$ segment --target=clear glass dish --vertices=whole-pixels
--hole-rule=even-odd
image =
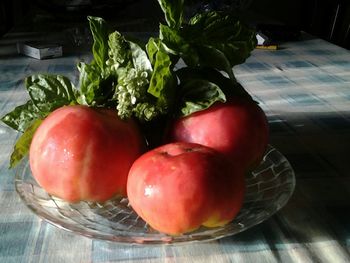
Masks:
[[[238,216],[230,223],[222,227],[210,228],[203,227],[193,232],[177,236],[171,236],[155,231],[144,222],[132,209],[128,204],[128,198],[114,199],[104,203],[81,202],[73,204],[65,202],[46,193],[36,182],[32,176],[27,160],[22,161],[16,172],[15,183],[16,190],[26,205],[36,214],[50,223],[62,229],[92,238],[130,244],[167,244],[214,240],[239,233],[260,223],[269,218],[286,204],[294,191],[295,183],[294,171],[286,158],[271,145],[266,153],[262,162],[255,171],[247,175],[246,180],[247,189],[244,204]]]

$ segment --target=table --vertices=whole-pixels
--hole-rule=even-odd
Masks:
[[[294,194],[286,206],[268,220],[242,233],[215,241],[177,246],[129,246],[86,238],[57,228],[38,218],[23,204],[14,189],[14,171],[8,169],[9,157],[18,134],[1,123],[0,132],[0,262],[8,263],[13,262],[147,262],[336,262],[350,262],[350,193],[350,158],[348,152],[350,148],[350,52],[319,39],[308,37],[300,41],[283,43],[278,51],[264,50],[254,50],[251,57],[245,63],[234,68],[236,77],[261,105],[268,117],[271,135],[270,142],[288,158],[295,171],[297,184]],[[63,57],[41,61],[27,57],[16,55],[13,44],[21,37],[30,38],[39,36],[15,34],[0,41],[0,116],[26,101],[27,97],[22,81],[25,76],[41,72],[47,72],[67,75],[73,82],[77,82],[76,62],[90,59],[90,52],[67,52]]]

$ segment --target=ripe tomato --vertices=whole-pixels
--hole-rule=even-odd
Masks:
[[[241,98],[233,98],[225,103],[216,103],[211,107],[174,121],[169,130],[169,140],[174,141],[189,142],[201,144],[212,148],[222,153],[234,162],[249,170],[253,169],[262,159],[268,143],[269,132],[267,119],[263,111],[254,101]]]
[[[126,185],[128,172],[134,160],[143,152],[143,140],[136,124],[132,120],[122,121],[113,110],[99,109],[93,109],[86,106],[65,106],[54,111],[44,120],[35,133],[30,148],[29,157],[32,174],[39,184],[49,193],[70,202],[74,202],[82,200],[103,202],[115,195],[126,195]]]

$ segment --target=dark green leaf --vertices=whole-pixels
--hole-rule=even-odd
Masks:
[[[183,85],[182,90],[181,100],[180,115],[182,116],[186,116],[198,111],[203,110],[208,108],[216,102],[220,101],[225,103],[226,97],[222,91],[219,86],[214,83],[201,79],[192,79]]]
[[[174,55],[166,51],[167,50],[167,46],[158,38],[150,38],[149,41],[146,46],[148,56],[152,66],[154,66],[156,59],[156,55],[159,49],[161,49],[168,54],[171,60],[173,67],[178,62],[179,58],[179,56],[178,55]]]
[[[112,98],[115,91],[116,85],[116,77],[112,75],[105,75],[103,76],[99,74],[100,71],[92,64],[79,63],[78,67],[80,72],[80,95],[77,100],[79,104],[87,105],[92,106],[106,106],[111,98]]]
[[[236,81],[233,73],[232,68],[228,59],[223,52],[213,47],[207,46],[200,46],[198,47],[199,61],[200,65],[204,67],[212,67],[226,72],[229,77],[232,81]]]
[[[12,154],[10,158],[10,168],[14,168],[19,162],[21,160],[28,154],[31,142],[34,134],[36,130],[40,125],[42,121],[43,120],[37,119],[29,126],[17,141],[14,147],[13,153]]]
[[[29,125],[36,119],[42,117],[38,109],[34,106],[32,101],[30,99],[28,102],[22,105],[17,107],[12,111],[1,118],[1,122],[2,121],[10,127],[18,131],[23,132],[24,132]]]
[[[237,19],[229,15],[220,12],[212,11],[207,12],[199,13],[190,19],[189,23],[192,27],[192,33],[197,34],[195,35],[200,35],[199,29],[205,31],[207,35],[203,35],[203,38],[207,41],[213,41],[218,42],[225,38],[227,39],[235,35],[240,31],[236,24]]]
[[[172,63],[170,57],[167,53],[160,49],[156,54],[156,59],[154,68],[149,87],[147,91],[159,100],[157,101],[164,103],[168,105],[170,100],[172,100],[174,95],[174,91],[175,82],[173,74],[171,69]]]
[[[190,66],[197,66],[199,58],[196,49],[194,49],[191,45],[189,40],[184,38],[180,35],[180,31],[173,29],[167,26],[161,24],[160,27],[160,38],[165,46],[166,47],[166,51],[172,54],[181,56],[182,57],[186,64]]]
[[[40,112],[44,113],[48,113],[64,105],[68,105],[76,101],[76,95],[72,84],[68,78],[63,76],[57,75],[50,75],[41,74],[28,77],[25,81],[26,87],[32,100],[33,104],[37,107]]]
[[[251,51],[255,48],[256,44],[255,43],[255,39],[252,38],[250,41],[238,41],[238,40],[233,43],[219,44],[214,44],[213,46],[217,49],[224,53],[230,63],[232,67],[236,65],[238,65],[244,63],[246,59],[250,56]]]
[[[197,15],[191,19],[188,26],[183,29],[182,36],[194,46],[210,46],[222,52],[230,63],[231,67],[235,65],[243,63],[250,55],[250,53],[256,46],[256,36],[255,31],[241,23],[236,17],[216,12],[205,12]]]
[[[106,67],[105,62],[107,61],[108,57],[108,38],[109,32],[108,27],[104,19],[97,17],[89,16],[88,19],[90,27],[91,32],[94,40],[92,49],[94,60],[94,61],[101,69],[102,70]]]
[[[215,84],[223,91],[226,97],[234,97],[232,96],[246,97],[247,99],[251,99],[251,97],[247,91],[236,81],[234,82],[230,79],[224,76],[222,73],[215,69],[210,67],[201,67],[193,68],[185,67],[185,68],[178,69],[176,73],[180,80],[180,83],[185,83],[193,79],[201,79],[206,80]]]
[[[167,22],[168,26],[176,29],[180,28],[183,18],[183,10],[184,0],[158,0],[159,4],[165,15],[165,18]]]

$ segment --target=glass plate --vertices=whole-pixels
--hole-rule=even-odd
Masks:
[[[243,207],[235,219],[230,223],[222,227],[210,228],[203,227],[193,232],[177,236],[171,236],[155,231],[144,222],[132,209],[128,204],[128,198],[114,199],[104,203],[81,202],[72,204],[63,201],[48,194],[36,183],[31,174],[27,159],[21,163],[16,173],[15,186],[18,193],[26,205],[36,214],[50,223],[60,228],[92,238],[130,244],[160,244],[181,243],[197,241],[208,241],[236,234],[262,222],[270,217],[285,205],[293,193],[295,185],[295,179],[293,170],[287,159],[271,145],[266,153],[262,162],[255,171],[247,175],[246,180],[247,188]]]

